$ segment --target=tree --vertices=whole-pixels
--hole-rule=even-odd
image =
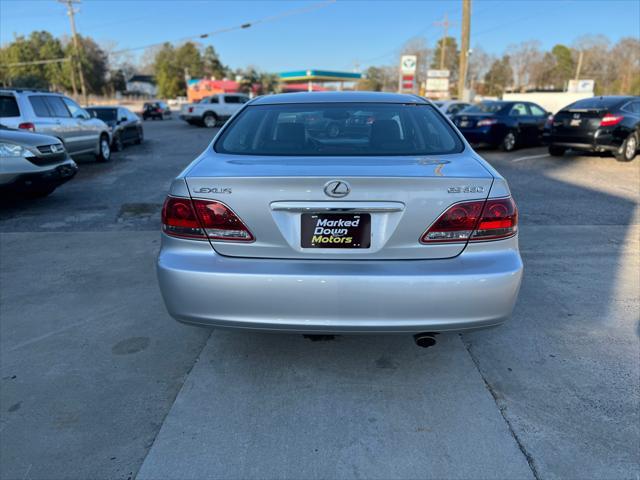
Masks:
[[[0,83],[6,86],[18,86],[44,89],[50,87],[59,90],[64,89],[71,83],[64,62],[35,65],[16,66],[7,64],[45,60],[61,59],[66,56],[61,42],[46,31],[34,31],[28,37],[17,36],[14,41],[0,49]]]
[[[186,42],[176,49],[175,55],[175,59],[178,68],[182,70],[185,75],[187,72],[190,77],[201,78],[204,72],[204,64],[199,50],[193,42]]]
[[[385,81],[384,75],[384,71],[381,67],[370,66],[366,71],[364,76],[358,83],[357,88],[358,90],[375,91],[382,91],[384,87]]]
[[[542,64],[542,54],[540,51],[538,41],[526,41],[516,45],[511,45],[506,49],[509,56],[514,78],[515,87],[522,92],[526,91],[527,87],[532,86],[535,78],[540,76],[538,70]]]
[[[505,55],[500,59],[494,61],[489,70],[484,77],[484,81],[486,89],[486,94],[492,96],[501,96],[508,86],[512,85],[513,81],[513,73],[510,62],[509,56]]]
[[[575,64],[572,50],[568,47],[561,44],[557,44],[552,48],[551,53],[553,55],[555,62],[555,66],[553,74],[553,81],[556,88],[563,88],[573,76],[575,69]]]
[[[239,84],[239,91],[247,94],[251,92],[254,85],[260,83],[260,75],[258,71],[255,67],[250,66],[244,70],[237,70],[236,75],[240,77]]]
[[[106,77],[108,70],[108,60],[106,54],[94,40],[89,37],[78,35],[80,61],[82,65],[86,85],[88,93],[99,94],[104,93],[104,89],[106,85]],[[67,56],[71,56],[74,47],[72,42],[68,42],[65,48]]]
[[[165,98],[174,98],[181,94],[185,94],[185,86],[184,75],[179,66],[176,59],[176,51],[170,43],[165,42],[156,54],[153,68],[158,86],[158,95]]]
[[[204,76],[220,80],[228,76],[228,68],[222,64],[213,46],[207,46],[204,51],[202,56]]]
[[[605,86],[605,90],[609,92],[623,94],[640,95],[640,39],[631,37],[626,37],[621,39],[611,50],[610,58],[615,59],[611,67],[611,74],[612,80],[610,84]]]

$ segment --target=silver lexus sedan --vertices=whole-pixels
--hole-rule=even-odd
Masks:
[[[209,147],[174,180],[162,211],[162,245],[157,264],[159,284],[169,313],[180,322],[220,327],[297,332],[309,334],[396,332],[427,333],[500,325],[510,316],[519,290],[523,267],[518,248],[517,209],[504,178],[473,151],[453,125],[432,103],[414,95],[359,92],[273,94],[250,101],[221,129]],[[329,122],[340,125],[337,137],[313,126]]]

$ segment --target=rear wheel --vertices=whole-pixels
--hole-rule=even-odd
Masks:
[[[501,142],[500,147],[503,151],[510,152],[516,149],[518,139],[515,131],[509,131],[505,136]]]
[[[108,162],[111,158],[111,150],[108,137],[105,133],[100,137],[99,146],[99,151],[95,158],[99,162]]]
[[[617,160],[623,162],[627,162],[631,161],[635,158],[638,148],[638,141],[637,137],[635,133],[629,135],[618,150],[616,150],[614,154]]]
[[[119,152],[117,151],[122,151],[124,147],[120,134],[116,134],[114,138],[112,143],[113,151]]]
[[[566,150],[566,148],[552,145],[550,145],[548,149],[550,155],[553,156],[559,156],[557,157],[563,156]]]
[[[203,125],[207,128],[212,128],[216,127],[218,121],[216,115],[210,112],[208,112],[204,114],[203,119]]]

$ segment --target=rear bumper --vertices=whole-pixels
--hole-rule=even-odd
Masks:
[[[459,130],[470,144],[475,144],[498,145],[504,137],[504,132],[500,129],[496,128],[493,126],[486,126],[486,127],[462,129]]]
[[[314,333],[387,333],[460,330],[492,326],[504,322],[511,314],[519,290],[523,267],[517,247],[517,238],[468,246],[462,254],[454,258],[439,260],[388,260],[366,261],[252,259],[222,256],[214,252],[208,243],[174,239],[163,235],[163,245],[157,263],[157,273],[161,291],[169,313],[180,322],[219,327]]]
[[[602,152],[612,152],[618,150],[626,138],[626,134],[620,134],[616,131],[601,129],[592,134],[576,135],[561,135],[550,133],[548,143],[554,146],[563,147],[581,151]]]

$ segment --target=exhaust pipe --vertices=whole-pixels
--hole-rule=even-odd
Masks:
[[[422,333],[414,334],[414,340],[417,346],[424,348],[435,346],[437,342],[435,337],[438,333],[427,332]]]

